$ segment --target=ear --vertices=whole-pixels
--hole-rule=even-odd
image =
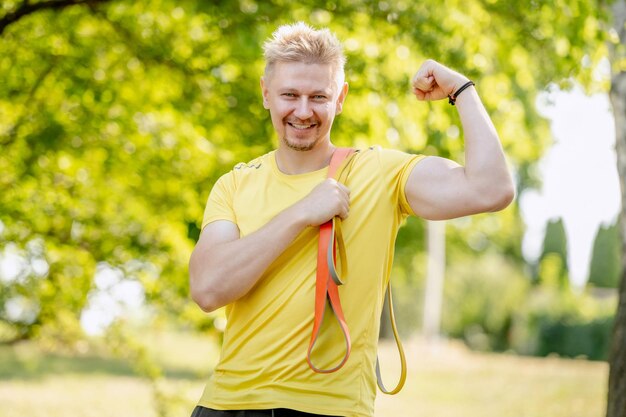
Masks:
[[[336,104],[336,114],[340,114],[342,112],[343,104],[346,98],[349,88],[348,83],[346,82],[345,81],[338,97]]]
[[[265,81],[264,77],[260,77],[260,85],[262,93],[263,101],[263,106],[265,109],[269,109],[269,102],[268,98],[269,94],[269,91],[265,82]]]

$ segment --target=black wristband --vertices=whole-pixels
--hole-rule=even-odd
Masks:
[[[449,104],[453,105],[454,107],[457,98],[459,94],[467,88],[471,86],[473,86],[476,84],[472,81],[469,81],[462,86],[454,93],[448,96],[449,100]]]

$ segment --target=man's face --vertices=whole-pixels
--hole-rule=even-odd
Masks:
[[[281,144],[295,150],[306,151],[314,149],[317,144],[330,140],[330,132],[334,118],[341,110],[348,89],[347,82],[339,89],[336,74],[330,64],[310,64],[299,62],[277,62],[271,70],[266,79],[261,79],[264,107],[270,110],[273,125],[279,137]]]

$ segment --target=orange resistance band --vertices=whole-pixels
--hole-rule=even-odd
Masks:
[[[341,259],[342,274],[345,278],[347,269],[347,259],[341,229],[341,220],[336,217],[321,225],[319,235],[315,300],[315,315],[313,331],[307,353],[307,361],[310,368],[317,373],[331,373],[340,369],[348,360],[351,350],[351,341],[348,327],[342,309],[338,292],[338,285],[344,284],[336,270],[336,252],[338,248]],[[311,353],[317,341],[323,320],[327,299],[343,333],[346,345],[344,358],[335,367],[328,369],[321,369],[312,364]],[[386,294],[390,312],[390,319],[394,337],[399,353],[401,365],[401,373],[398,383],[395,388],[389,390],[383,385],[378,358],[376,362],[376,372],[378,388],[385,394],[396,394],[401,390],[405,382],[407,369],[405,356],[398,333],[393,312],[393,305],[391,293],[391,285],[389,281]],[[338,167],[355,151],[349,148],[337,148],[331,159],[327,178],[334,178]]]
[[[311,369],[318,373],[331,373],[340,369],[347,362],[351,349],[351,341],[348,327],[345,320],[339,297],[337,285],[342,283],[334,268],[336,246],[335,233],[335,222],[339,222],[339,219],[335,218],[321,225],[319,235],[315,300],[315,317],[313,330],[307,354],[307,361]],[[317,340],[323,320],[327,298],[343,333],[346,345],[345,355],[339,364],[329,369],[321,369],[312,364],[311,353]],[[340,164],[355,151],[350,148],[337,148],[331,159],[327,178],[333,178]],[[328,265],[334,270],[332,276]],[[343,263],[345,267],[345,257]],[[337,276],[337,282],[334,281]]]

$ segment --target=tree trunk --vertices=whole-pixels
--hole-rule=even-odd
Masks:
[[[440,335],[445,269],[445,229],[446,225],[445,221],[428,221],[427,235],[428,245],[428,255],[427,278],[425,293],[423,324],[423,333],[426,339],[431,340],[436,340]]]
[[[623,69],[623,65],[614,65],[626,58],[624,47],[626,43],[626,30],[623,26],[626,22],[626,0],[618,0],[613,5],[613,27],[619,35],[620,44],[610,46],[610,60],[613,65],[611,83],[610,98],[615,119],[617,164],[621,190],[621,209],[619,223],[620,233],[622,244],[622,273],[619,291],[619,302],[615,320],[610,356],[610,366],[607,409],[607,417],[626,417],[626,73]]]

